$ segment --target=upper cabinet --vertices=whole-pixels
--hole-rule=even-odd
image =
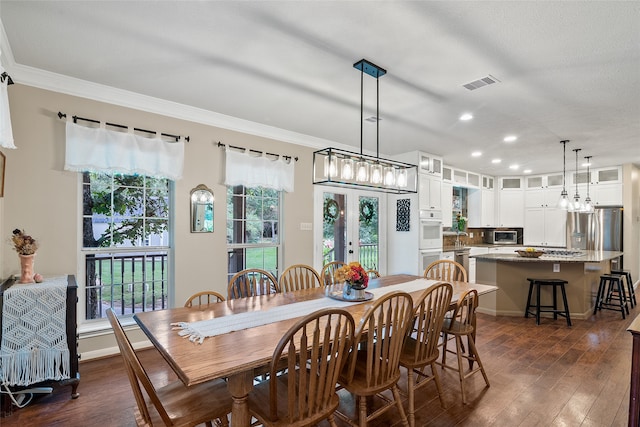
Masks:
[[[449,166],[444,166],[442,170],[443,170],[442,177],[443,182],[449,182],[456,186],[468,188],[481,188],[481,178],[480,174],[463,170],[453,168]]]
[[[434,177],[428,175],[420,174],[419,179],[418,191],[419,205],[420,210],[442,210],[442,182],[440,178]]]
[[[418,167],[419,173],[427,174],[442,177],[443,166],[442,162],[442,158],[434,156],[430,154],[424,153],[419,153],[419,160]]]
[[[523,190],[523,183],[522,185],[523,177],[500,177],[500,185],[499,190]]]
[[[608,167],[591,170],[588,177],[586,171],[576,173],[575,171],[570,175],[571,181],[567,189],[570,195],[575,194],[576,183],[578,187],[578,193],[584,201],[588,193],[592,201],[595,206],[622,206],[623,202],[622,167]],[[590,183],[587,189],[587,182]]]

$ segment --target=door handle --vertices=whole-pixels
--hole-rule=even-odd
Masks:
[[[353,254],[355,252],[353,250],[349,250],[348,252],[349,254]]]

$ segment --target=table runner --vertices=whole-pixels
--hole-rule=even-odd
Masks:
[[[191,341],[202,344],[204,338],[255,327],[304,316],[318,310],[326,308],[341,308],[355,303],[353,302],[345,302],[326,297],[312,300],[279,306],[265,310],[235,314],[196,322],[185,322],[171,323],[179,330],[178,335],[186,337]],[[412,292],[427,288],[438,281],[427,279],[417,279],[412,281],[384,287],[367,290],[372,294],[374,300],[390,292],[399,291]]]
[[[3,295],[2,326],[0,346],[0,382],[10,385],[25,386],[47,380],[58,380],[70,378],[70,354],[67,342],[66,327],[66,310],[67,276],[48,278],[43,283],[27,284],[15,284],[5,291]]]

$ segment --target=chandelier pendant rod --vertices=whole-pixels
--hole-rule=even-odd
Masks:
[[[362,156],[363,152],[363,128],[364,124],[363,111],[363,104],[364,100],[363,95],[363,85],[364,67],[362,67],[361,72],[361,97],[360,101],[361,105],[361,109],[360,134],[360,153]]]
[[[380,77],[376,76],[376,158],[380,159],[379,158],[379,124],[380,120],[379,113],[379,78]]]

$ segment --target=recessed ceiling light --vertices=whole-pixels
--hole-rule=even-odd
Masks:
[[[524,172],[522,173],[527,174],[529,174],[533,171],[530,169],[526,169],[522,171]]]
[[[482,152],[478,151],[476,151],[471,153],[472,157],[478,157],[482,156]]]
[[[516,170],[519,168],[519,165],[515,164],[512,165],[511,166],[510,164],[509,169]]]
[[[467,121],[473,119],[473,115],[470,113],[465,113],[460,116],[459,120],[463,121]]]
[[[501,159],[495,158],[497,159],[493,159],[492,162],[493,164],[497,164],[501,163]]]
[[[504,137],[504,142],[513,142],[517,140],[517,136],[511,135]]]

